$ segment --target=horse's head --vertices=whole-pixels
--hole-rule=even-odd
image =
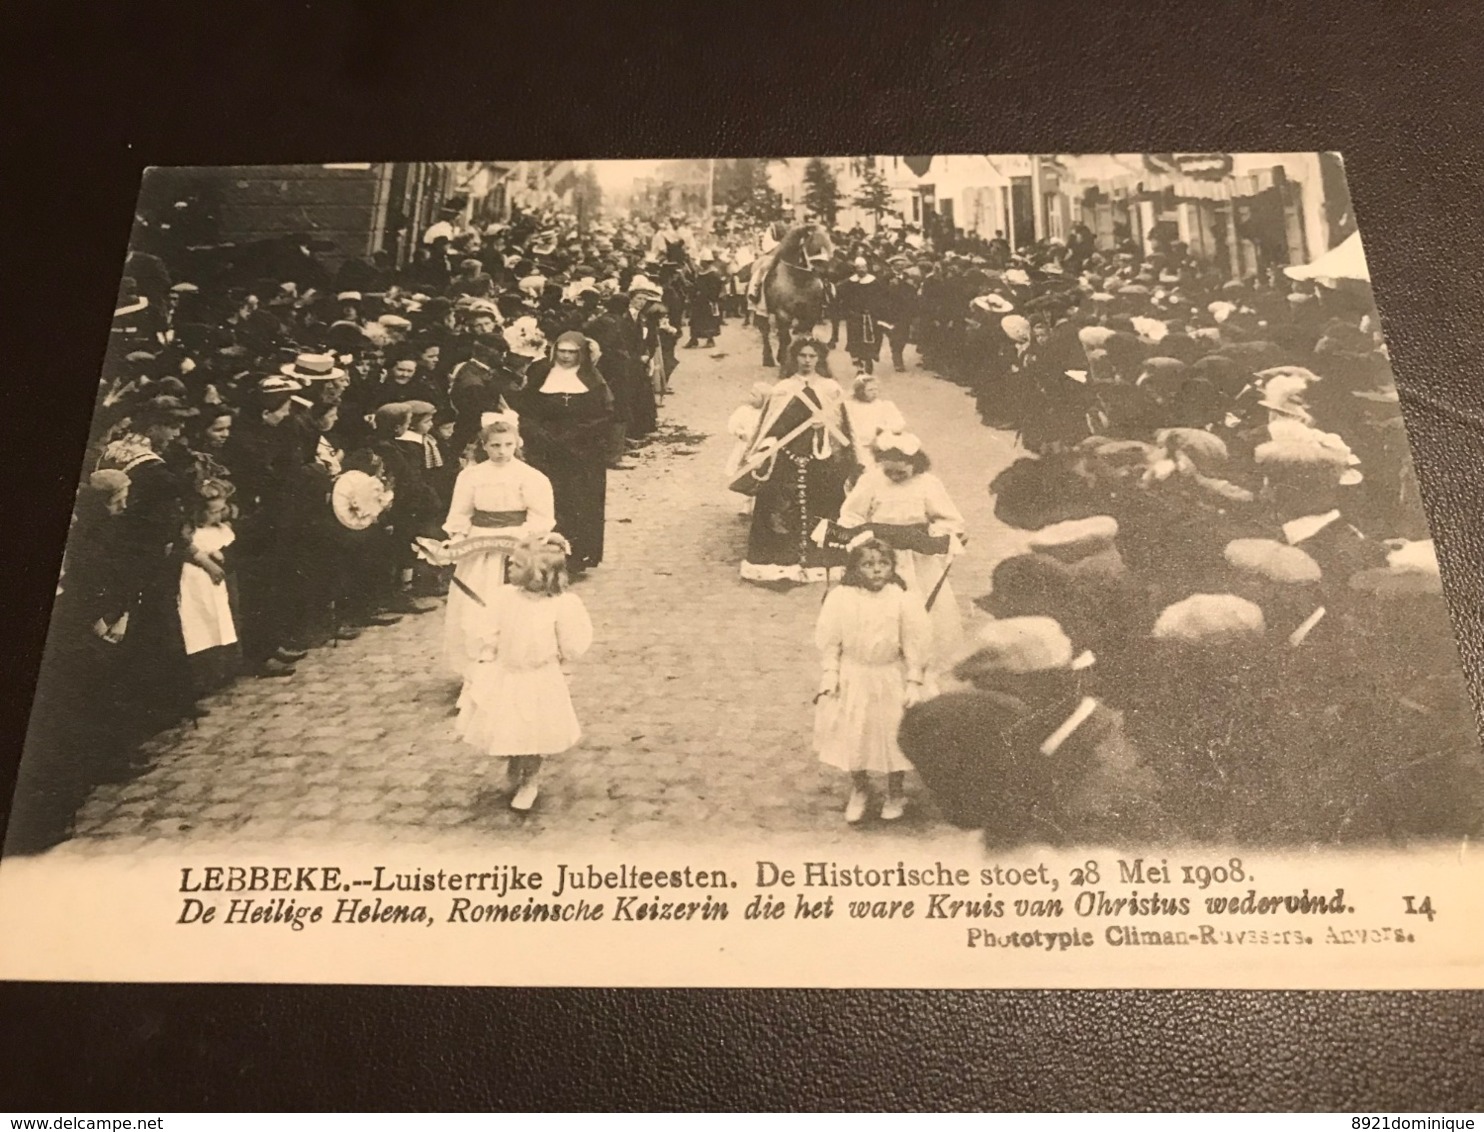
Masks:
[[[799,229],[799,255],[801,265],[816,270],[822,270],[827,267],[833,257],[834,249],[828,230],[820,224],[808,224]]]

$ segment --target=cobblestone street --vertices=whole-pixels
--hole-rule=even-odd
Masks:
[[[723,431],[727,416],[764,372],[754,332],[731,322],[713,350],[682,350],[658,441],[638,455],[635,469],[610,473],[606,562],[575,588],[592,613],[597,643],[575,666],[571,692],[586,735],[578,748],[549,761],[538,806],[528,817],[507,810],[502,766],[461,748],[450,733],[456,688],[437,665],[442,610],[369,631],[357,640],[313,651],[289,680],[245,679],[209,701],[210,716],[159,735],[148,744],[151,768],[132,782],[96,789],[79,814],[70,853],[206,839],[240,842],[468,839],[742,839],[759,835],[803,838],[818,846],[868,836],[920,838],[950,835],[912,781],[913,805],[897,827],[847,828],[841,817],[844,777],[819,765],[810,751],[811,699],[819,674],[811,633],[822,593],[817,585],[781,593],[744,583],[737,575],[748,528],[736,495],[725,490],[722,469],[733,440]],[[985,591],[993,564],[1012,549],[993,515],[986,484],[1014,455],[1010,437],[981,426],[966,392],[917,368],[912,352],[908,374],[883,373],[883,395],[899,405],[968,521],[970,552],[955,565],[954,582],[968,628],[978,616],[969,599]],[[831,365],[848,389],[849,358],[837,350]]]

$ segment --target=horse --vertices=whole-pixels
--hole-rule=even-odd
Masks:
[[[770,322],[777,336],[780,352],[785,352],[794,335],[810,335],[821,320],[829,291],[827,273],[833,258],[833,246],[828,230],[820,224],[805,224],[788,230],[767,262],[756,265],[764,267],[765,275],[748,289],[762,298],[764,314],[760,313],[756,320],[762,340],[764,367],[776,366],[769,330]]]

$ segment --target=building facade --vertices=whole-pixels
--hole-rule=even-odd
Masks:
[[[842,230],[911,227],[942,248],[963,237],[1004,237],[1016,250],[1046,239],[1067,241],[1076,225],[1085,225],[1103,249],[1131,242],[1142,254],[1158,243],[1182,242],[1226,278],[1246,277],[1271,268],[1306,263],[1339,243],[1355,229],[1341,161],[1335,153],[1197,154],[878,155],[819,158],[833,175],[838,195],[834,226]],[[632,207],[647,216],[673,211],[704,216],[711,199],[715,163],[700,159],[662,162],[632,185]],[[807,171],[811,158],[769,158],[766,178],[788,214],[799,220],[809,213]],[[872,170],[884,177],[892,202],[880,219],[856,200]]]
[[[169,260],[182,265],[251,255],[253,250],[291,242],[312,248],[321,261],[332,270],[347,259],[381,256],[397,267],[411,260],[421,234],[451,200],[467,209],[469,198],[461,163],[358,163],[348,164],[153,168],[145,172],[135,233]]]
[[[1091,229],[1101,247],[1128,239],[1145,251],[1153,241],[1180,241],[1227,278],[1243,278],[1277,267],[1307,263],[1338,244],[1356,229],[1338,153],[1294,153],[1290,154],[1168,154],[1062,159],[1069,173],[1059,191],[1064,216]]]
[[[877,158],[893,186],[901,222],[918,226],[939,242],[960,234],[988,238],[1000,233],[1017,249],[1044,239],[1065,240],[1077,223],[1091,229],[1099,247],[1110,248],[1129,240],[1144,253],[1156,242],[1180,241],[1227,278],[1242,278],[1273,267],[1307,263],[1356,230],[1339,154],[1324,152],[1276,154],[969,155]]]

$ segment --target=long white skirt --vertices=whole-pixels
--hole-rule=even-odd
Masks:
[[[450,584],[445,612],[444,661],[449,673],[464,679],[472,668],[470,631],[479,623],[480,609],[457,585]],[[485,553],[467,556],[456,565],[454,577],[461,581],[487,602],[493,600],[499,587],[504,584],[507,556],[499,553]]]
[[[964,646],[964,633],[961,613],[950,581],[944,581],[928,614],[933,634],[932,651],[928,667],[933,682],[959,659]],[[910,551],[899,551],[897,555],[898,572],[906,584],[925,604],[951,560],[948,555],[928,555]]]
[[[460,700],[456,731],[460,739],[490,756],[551,755],[567,751],[582,737],[561,665],[553,663],[533,669],[516,670],[496,660],[472,664]]]
[[[874,666],[842,657],[840,673],[840,691],[835,695],[821,699],[816,706],[814,748],[821,762],[843,771],[884,773],[910,770],[911,765],[897,745],[897,734],[902,719],[905,684],[902,661]]]
[[[179,608],[184,648],[188,656],[214,648],[236,643],[238,639],[232,614],[228,588],[225,582],[214,582],[205,571],[193,563],[182,564],[179,594]]]

